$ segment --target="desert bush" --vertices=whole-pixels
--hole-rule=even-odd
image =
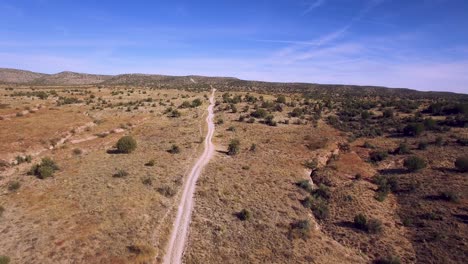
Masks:
[[[55,162],[51,159],[47,157],[46,157],[41,160],[41,163],[37,164],[36,164],[32,167],[28,173],[30,175],[34,175],[38,178],[40,179],[44,179],[53,176],[53,173],[59,169]]]
[[[380,220],[372,218],[368,220],[367,217],[362,214],[359,214],[354,217],[354,226],[357,228],[372,234],[380,233],[382,230],[382,223]]]
[[[128,172],[122,169],[118,170],[115,174],[114,172],[113,177],[118,178],[120,178],[128,176],[129,174]]]
[[[173,144],[169,150],[167,151],[172,154],[176,154],[180,153],[181,149],[180,151],[180,147],[174,144]]]
[[[21,184],[20,183],[16,181],[11,181],[13,182],[9,182],[8,185],[8,190],[12,192],[15,191],[16,191],[20,188]]]
[[[331,192],[329,187],[323,184],[319,184],[319,187],[316,189],[312,191],[312,193],[313,197],[317,199],[320,198],[327,200],[331,197]]]
[[[277,122],[275,121],[274,120],[274,116],[272,115],[267,115],[265,118],[265,124],[269,125],[270,126],[277,126]]]
[[[234,132],[236,131],[236,128],[234,126],[230,126],[227,130],[227,131]]]
[[[180,117],[181,115],[181,114],[177,109],[173,109],[171,112],[170,110],[169,117],[174,118]]]
[[[312,205],[312,211],[315,217],[320,220],[324,220],[324,219],[328,218],[329,214],[329,209],[328,205],[326,201],[322,199],[314,199]]]
[[[284,104],[286,103],[286,99],[285,96],[281,95],[277,97],[276,102],[279,103]]]
[[[163,186],[157,189],[158,193],[159,193],[164,196],[169,198],[172,197],[176,194],[175,190],[168,186]]]
[[[119,139],[116,145],[117,151],[120,153],[129,153],[133,152],[136,148],[137,147],[137,143],[135,139],[133,137],[129,136],[123,136],[123,137]]]
[[[80,149],[78,148],[74,148],[76,149],[73,149],[73,154],[78,155],[80,155],[84,152]]]
[[[413,156],[406,158],[404,161],[404,166],[411,172],[415,172],[424,168],[428,165],[427,164],[425,160],[417,156]]]
[[[2,216],[5,210],[6,209],[2,206],[0,206],[0,218]]]
[[[376,163],[385,160],[388,156],[388,152],[386,151],[373,151],[369,153],[369,155],[370,161]]]
[[[392,109],[388,108],[384,109],[383,113],[383,117],[386,118],[392,118],[394,114],[394,111]]]
[[[30,155],[26,155],[28,156],[16,156],[15,160],[17,161],[17,164],[26,163],[24,162],[31,163],[32,159],[32,156]]]
[[[227,154],[233,156],[238,154],[240,149],[240,141],[237,139],[232,139],[230,142],[229,147],[228,145],[228,150]]]
[[[253,142],[249,150],[252,152],[255,152],[256,150],[256,144],[254,143]]]
[[[318,161],[315,159],[307,161],[304,164],[305,167],[309,169],[313,170],[317,169],[318,165]]]
[[[257,118],[265,118],[268,114],[268,112],[264,109],[260,108],[256,110],[250,114],[252,117]]]
[[[298,220],[300,221],[296,221],[291,224],[291,232],[292,238],[298,237],[304,239],[306,239],[310,237],[310,224],[308,220]]]
[[[400,264],[401,262],[399,257],[391,255],[392,256],[388,256],[381,258],[379,258],[373,261],[373,264]]]
[[[10,258],[7,256],[0,256],[0,264],[9,264],[10,262]]]
[[[375,146],[369,142],[367,141],[365,141],[363,145],[364,148],[373,149],[375,149]]]
[[[143,184],[145,185],[152,186],[153,182],[152,184],[152,179],[148,177],[146,179],[145,177],[142,181]]]
[[[148,161],[148,162],[143,165],[147,166],[150,166],[151,167],[155,165],[155,160],[153,159],[151,160]]]
[[[458,157],[454,163],[457,170],[461,172],[468,172],[468,156],[464,156],[462,157]]]
[[[312,192],[312,186],[311,186],[309,181],[307,180],[301,180],[297,182],[296,181],[296,185],[301,188],[307,191],[308,192]]]
[[[359,229],[364,230],[366,229],[367,225],[367,219],[364,215],[360,213],[354,217],[354,226]]]
[[[459,202],[460,198],[460,195],[453,191],[443,191],[439,193],[439,197],[444,200],[447,201],[456,203]]]
[[[201,105],[202,105],[202,101],[198,98],[197,98],[193,100],[191,106],[192,107],[197,107]]]
[[[418,143],[418,148],[419,150],[423,150],[427,149],[428,145],[428,143],[426,141],[422,141]]]
[[[403,130],[404,135],[409,136],[414,136],[412,137],[419,136],[424,130],[424,125],[420,123],[411,123],[413,124],[408,124]]]
[[[186,108],[190,108],[191,106],[190,102],[186,101],[185,101],[178,107],[182,109]]]
[[[435,145],[438,146],[442,146],[444,142],[443,143],[443,138],[441,136],[437,136],[434,142]]]
[[[250,211],[246,209],[242,209],[241,211],[236,214],[236,216],[237,216],[239,220],[244,221],[246,221],[250,219],[251,217],[252,216]]]
[[[401,142],[397,148],[395,149],[394,154],[400,155],[409,154],[411,153],[410,148],[408,144],[404,142]]]

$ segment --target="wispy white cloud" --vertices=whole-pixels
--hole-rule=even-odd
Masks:
[[[326,1],[327,0],[314,0],[309,3],[308,2],[307,8],[303,11],[302,15],[305,15],[309,13],[315,9],[323,5]]]

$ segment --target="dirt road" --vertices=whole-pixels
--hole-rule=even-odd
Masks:
[[[202,155],[198,160],[191,170],[186,180],[175,220],[164,260],[164,264],[177,264],[182,263],[182,259],[188,234],[191,217],[191,213],[193,208],[193,196],[197,180],[199,177],[201,172],[206,164],[208,163],[214,152],[214,146],[211,141],[214,133],[215,127],[213,120],[214,116],[214,112],[213,110],[215,103],[214,95],[215,89],[213,88],[210,98],[210,104],[208,108],[208,115],[206,119],[208,130],[204,143],[204,151]]]

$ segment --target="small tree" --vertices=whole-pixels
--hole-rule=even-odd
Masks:
[[[413,156],[406,158],[404,161],[404,166],[411,172],[415,172],[424,168],[428,165],[427,164],[425,160],[417,156]]]
[[[233,156],[237,154],[238,154],[240,147],[240,141],[238,139],[235,139],[231,140],[229,145],[228,148],[228,153],[226,154]]]
[[[137,145],[136,141],[133,137],[129,136],[125,136],[121,138],[120,138],[117,143],[116,145],[118,153],[127,153],[127,154],[132,152],[136,149]]]
[[[455,167],[456,167],[458,171],[463,172],[468,172],[468,156],[463,156],[465,157],[460,157],[456,159],[455,163]]]

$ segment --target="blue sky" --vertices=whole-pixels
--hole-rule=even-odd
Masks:
[[[66,70],[82,72],[111,74],[140,72],[179,75],[196,74],[214,76],[230,76],[254,80],[354,84],[412,88],[422,90],[442,90],[468,93],[468,1],[464,0],[254,0],[145,1],[95,0],[68,1],[64,0],[0,0],[0,66],[50,73]]]

